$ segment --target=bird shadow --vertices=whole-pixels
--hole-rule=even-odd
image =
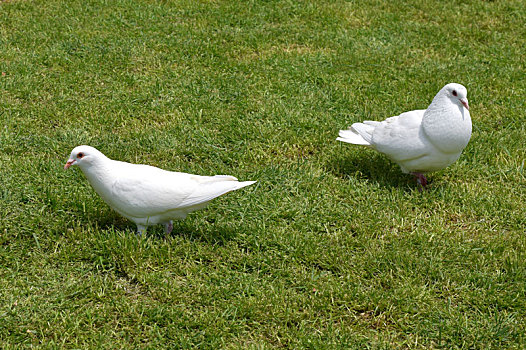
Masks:
[[[95,223],[96,228],[105,231],[109,230],[122,231],[131,230],[136,232],[136,225],[132,222],[121,216],[117,213],[112,210],[108,210],[107,212],[103,213],[103,215],[96,215],[88,214],[87,217],[88,222]]]
[[[173,231],[168,235],[183,237],[190,241],[204,242],[215,245],[224,245],[229,241],[234,240],[238,233],[238,232],[235,228],[218,223],[211,219],[204,219],[211,225],[204,225],[197,224],[195,220],[188,219],[184,220],[178,220],[173,222]],[[162,225],[158,225],[150,227],[147,234],[153,237],[160,239],[166,238],[167,236]]]
[[[238,234],[239,228],[224,224],[216,220],[212,217],[204,218],[205,223],[199,223],[190,217],[184,220],[174,220],[173,225],[173,231],[168,235],[175,236],[180,236],[193,241],[200,241],[215,244],[222,245],[229,241],[233,240]],[[105,231],[110,231],[133,232],[137,235],[137,229],[134,223],[108,208],[108,210],[104,210],[100,212],[77,213],[78,216],[82,216],[86,223],[91,223],[94,229]],[[168,236],[165,232],[164,225],[155,225],[149,226],[145,235],[150,238],[155,239],[163,239]]]
[[[417,183],[411,175],[402,173],[399,167],[390,161],[384,156],[376,152],[363,151],[357,154],[344,155],[340,153],[328,161],[327,165],[333,174],[345,179],[351,177],[357,179],[367,179],[369,182],[374,183],[381,187],[388,188],[401,188],[410,191],[417,189]]]

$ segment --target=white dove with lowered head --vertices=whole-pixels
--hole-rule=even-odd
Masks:
[[[340,130],[337,140],[348,143],[366,146],[386,155],[390,159],[399,165],[402,171],[414,175],[420,185],[424,188],[427,184],[425,173],[439,170],[445,168],[457,160],[468,143],[471,137],[472,127],[466,88],[459,84],[451,83],[444,86],[437,94],[426,110],[415,110],[391,117],[383,121],[366,121],[352,124],[349,130]]]
[[[173,219],[183,219],[191,212],[206,207],[211,200],[226,193],[239,189],[252,184],[257,181],[239,182],[235,177],[222,175],[210,176],[202,176],[178,172],[167,171],[153,166],[127,163],[110,159],[93,147],[83,145],[74,148],[64,168],[67,169],[73,165],[79,166],[94,189],[109,206],[117,212],[135,223],[139,234],[145,233],[148,225],[164,224],[168,234],[173,230]]]

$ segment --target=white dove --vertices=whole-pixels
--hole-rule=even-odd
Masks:
[[[110,159],[93,147],[83,145],[74,148],[64,168],[68,169],[71,165],[78,165],[83,172],[94,189],[111,208],[136,224],[139,235],[146,232],[147,226],[164,223],[167,235],[173,230],[173,219],[183,219],[191,212],[206,207],[211,200],[228,192],[239,189],[252,184],[257,181],[238,182],[235,177],[223,175],[209,176],[202,176],[184,173],[167,171],[153,166],[127,163]]]
[[[448,166],[457,160],[468,143],[471,137],[472,127],[466,88],[459,84],[451,83],[444,86],[437,94],[426,110],[415,110],[391,117],[382,122],[374,121],[366,121],[352,124],[351,128],[347,130],[340,130],[337,140],[348,143],[366,146],[384,154],[399,165],[402,171],[413,175],[424,189],[427,183],[424,173],[440,170]]]

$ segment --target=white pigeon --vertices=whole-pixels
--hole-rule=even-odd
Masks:
[[[366,146],[384,154],[393,161],[398,164],[404,173],[409,173],[415,176],[419,184],[424,188],[427,184],[425,173],[439,170],[448,166],[457,160],[468,143],[471,137],[472,127],[466,88],[459,84],[451,83],[444,86],[437,94],[426,110],[416,110],[403,113],[398,116],[391,117],[382,122],[374,121],[365,121],[361,123],[355,123],[347,130],[340,130],[337,140],[348,143]]]
[[[183,219],[191,212],[206,207],[211,200],[228,192],[239,189],[252,184],[257,181],[239,182],[235,177],[223,175],[209,176],[202,176],[184,173],[167,171],[153,166],[127,163],[110,159],[93,147],[83,145],[74,148],[64,168],[68,169],[71,165],[78,165],[83,172],[94,189],[112,209],[135,223],[139,234],[145,233],[148,225],[164,224],[167,235],[173,230],[173,219]]]

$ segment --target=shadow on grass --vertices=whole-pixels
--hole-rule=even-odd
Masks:
[[[131,230],[136,231],[136,225],[131,221],[125,218],[120,216],[118,213],[111,211],[108,215],[90,218],[90,221],[96,222],[100,229],[104,230],[113,229],[116,231],[120,231]]]
[[[206,225],[206,228],[200,227],[196,221],[188,218],[184,220],[174,220],[173,225],[173,230],[170,234],[170,236],[179,236],[191,241],[198,241],[216,245],[224,245],[229,241],[233,240],[236,235],[237,237],[237,232],[234,228],[219,224],[212,223],[211,225]],[[146,234],[149,238],[156,239],[165,239],[167,236],[164,230],[164,225],[158,224],[160,225],[149,226]],[[129,228],[129,225],[125,225],[122,229]],[[121,229],[121,227],[114,226],[115,228]],[[136,226],[131,221],[130,224]]]
[[[229,241],[233,240],[239,234],[235,227],[224,225],[208,220],[208,222],[212,224],[205,227],[197,227],[197,222],[193,220],[184,220],[180,221],[174,222],[174,229],[171,235],[175,235],[183,237],[191,241],[199,241],[217,245],[224,245]]]
[[[174,220],[173,227],[172,236],[181,236],[192,241],[200,241],[209,243],[222,245],[231,240],[238,235],[239,230],[233,227],[217,222],[212,218],[205,219],[207,223],[204,227],[199,225],[197,221],[190,218],[183,220]],[[99,230],[104,231],[114,230],[115,231],[131,231],[137,234],[137,227],[135,223],[123,217],[109,208],[98,213],[77,214],[82,216],[86,223],[90,223]],[[149,226],[146,233],[147,236],[154,239],[163,239],[167,237],[163,224]]]
[[[342,178],[353,177],[357,179],[364,178],[368,179],[370,182],[375,183],[382,187],[397,187],[409,191],[417,188],[416,182],[411,175],[402,173],[398,166],[383,155],[373,151],[364,150],[360,154],[352,153],[347,155],[343,154],[339,154],[328,162],[327,166],[333,173]]]

